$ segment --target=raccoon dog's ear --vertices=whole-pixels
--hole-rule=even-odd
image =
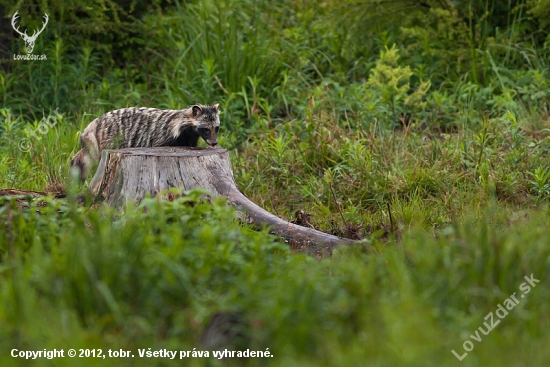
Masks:
[[[202,108],[200,106],[196,105],[195,104],[192,108],[192,112],[194,117],[200,116],[202,113]]]
[[[219,104],[215,104],[212,106],[216,112],[219,112]]]

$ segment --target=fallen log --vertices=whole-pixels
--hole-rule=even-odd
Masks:
[[[20,208],[29,208],[31,201],[47,196],[48,196],[48,193],[44,192],[29,190],[25,190],[9,188],[4,189],[0,189],[0,203],[4,204],[3,200],[7,197],[14,198],[15,200],[15,204]],[[46,205],[44,201],[40,200],[36,206],[44,206]]]
[[[113,150],[104,150],[96,173],[90,183],[90,189],[97,200],[103,200],[110,205],[121,206],[127,201],[139,202],[148,195],[155,197],[165,190],[176,187],[185,191],[197,188],[204,188],[215,196],[227,197],[229,203],[245,214],[248,223],[257,227],[268,226],[271,232],[284,238],[292,248],[320,253],[330,252],[337,245],[343,244],[347,245],[359,243],[357,241],[341,238],[284,221],[255,204],[239,191],[235,182],[227,149],[219,148],[161,147],[159,148],[133,148]]]

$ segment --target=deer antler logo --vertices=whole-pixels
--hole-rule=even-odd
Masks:
[[[18,11],[15,11],[17,12],[13,15],[11,24],[15,31],[21,35],[25,43],[26,49],[27,49],[27,53],[32,53],[34,46],[36,40],[38,36],[45,28],[48,22],[49,18],[47,14],[45,13],[44,17],[45,21],[42,28],[38,31],[35,30],[31,36],[27,36],[27,30],[23,33],[19,31],[19,27],[16,27],[16,21],[19,16],[18,15]]]

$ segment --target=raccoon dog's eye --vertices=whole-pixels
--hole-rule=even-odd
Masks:
[[[211,131],[207,128],[198,128],[198,132],[201,134],[208,135],[210,132]]]
[[[218,125],[215,129],[216,133],[219,131],[219,127]]]

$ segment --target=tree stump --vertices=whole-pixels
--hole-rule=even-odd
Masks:
[[[164,190],[176,187],[185,190],[204,188],[213,195],[227,198],[228,202],[246,215],[247,222],[261,228],[264,224],[269,227],[272,233],[283,237],[292,248],[325,253],[340,244],[354,244],[358,242],[341,238],[284,221],[253,203],[239,191],[235,182],[227,149],[220,148],[161,147],[157,148],[133,148],[114,150],[104,150],[97,171],[90,184],[90,189],[95,196],[111,205],[120,206],[129,200],[138,203],[149,194],[154,197]]]

